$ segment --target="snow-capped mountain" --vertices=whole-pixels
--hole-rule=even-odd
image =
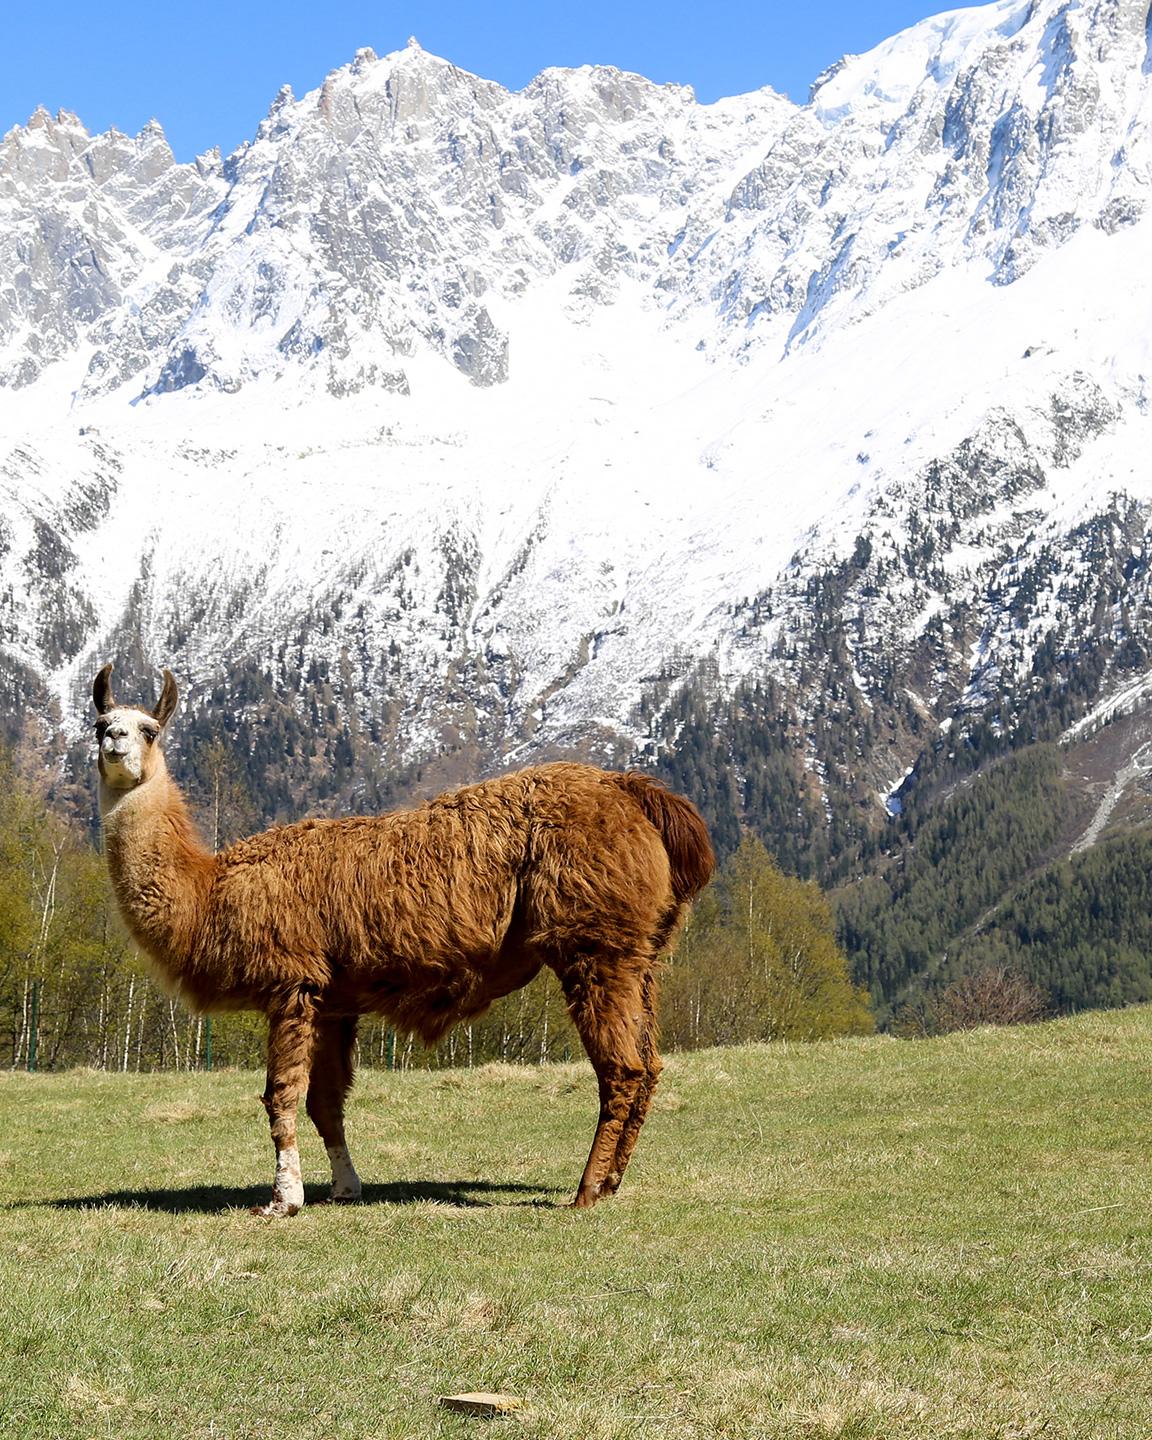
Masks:
[[[136,677],[167,663],[186,681],[194,708],[222,713],[252,754],[271,705],[290,723],[288,777],[271,810],[316,796],[333,765],[353,775],[421,765],[437,780],[572,751],[619,762],[687,744],[772,685],[766,743],[786,750],[811,821],[860,832],[883,825],[907,773],[976,734],[1048,733],[1103,717],[1114,693],[1138,703],[1150,651],[1148,347],[1152,84],[1147,0],[1000,0],[930,19],[821,75],[803,107],[767,90],[704,106],[688,90],[605,69],[549,70],[515,94],[411,46],[383,59],[365,51],[300,100],[283,90],[247,146],[178,165],[155,122],[136,137],[88,134],[74,115],[39,112],[0,144],[0,677],[14,721],[51,696],[65,734],[79,733],[90,673],[112,654]],[[737,762],[731,814],[752,804]]]

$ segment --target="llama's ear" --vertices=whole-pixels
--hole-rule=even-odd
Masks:
[[[110,678],[113,667],[112,663],[108,663],[100,670],[93,683],[93,701],[99,715],[103,715],[115,707],[115,702],[112,694]]]
[[[164,669],[164,682],[160,698],[152,713],[159,722],[161,726],[165,726],[175,710],[178,699],[178,689],[174,678],[169,670]]]

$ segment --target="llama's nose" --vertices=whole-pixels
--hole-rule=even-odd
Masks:
[[[110,727],[105,735],[104,748],[114,754],[123,754],[128,749],[127,740],[128,732],[126,727]]]

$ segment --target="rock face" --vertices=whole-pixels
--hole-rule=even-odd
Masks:
[[[74,115],[39,113],[0,144],[0,698],[11,731],[29,704],[49,704],[65,735],[78,734],[89,672],[113,654],[130,673],[168,664],[190,683],[190,704],[227,719],[270,816],[314,804],[371,804],[405,789],[559,753],[662,764],[698,787],[720,823],[791,832],[830,864],[858,853],[918,785],[992,749],[1106,716],[1114,695],[1138,705],[1152,644],[1149,610],[1148,242],[1152,111],[1147,7],[1124,0],[1001,0],[928,20],[822,75],[801,107],[767,90],[701,107],[689,91],[607,69],[549,70],[514,95],[413,46],[381,59],[366,50],[301,100],[283,90],[246,146],[177,164],[155,122],[137,136],[88,135]]]
[[[213,155],[179,166],[154,121],[135,140],[115,133],[90,138],[74,116],[41,113],[6,137],[0,157],[0,191],[14,211],[5,229],[5,271],[15,277],[0,314],[1,379],[10,386],[28,385],[50,361],[92,342],[81,395],[104,394],[135,378],[143,395],[205,384],[228,391],[296,365],[347,394],[384,354],[392,362],[427,346],[481,387],[508,379],[509,335],[490,310],[564,268],[579,272],[581,296],[603,300],[622,273],[650,282],[686,205],[724,180],[728,166],[762,148],[794,108],[770,91],[711,108],[696,105],[690,92],[608,70],[546,72],[517,96],[412,46],[380,61],[367,49],[298,103],[285,87],[249,144],[223,162]]]

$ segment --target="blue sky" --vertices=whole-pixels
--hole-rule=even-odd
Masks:
[[[145,5],[54,0],[49,5],[6,5],[0,39],[0,134],[25,121],[38,104],[74,110],[93,132],[114,125],[133,134],[153,116],[161,121],[178,158],[186,160],[217,142],[226,152],[250,136],[283,82],[301,95],[366,44],[382,54],[416,36],[425,48],[488,78],[519,89],[545,66],[602,63],[640,72],[654,80],[691,84],[705,102],[769,84],[802,102],[816,74],[844,53],[859,52],[948,5],[930,0],[829,0],[807,5],[769,0],[714,0],[710,3],[587,0],[551,5],[518,1],[487,6],[447,0],[430,3],[294,0],[274,5],[239,0]]]

